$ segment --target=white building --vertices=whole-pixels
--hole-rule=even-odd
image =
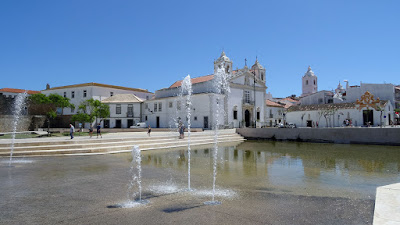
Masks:
[[[300,96],[304,96],[315,93],[318,91],[318,86],[317,77],[312,70],[310,66],[309,66],[307,71],[302,78],[302,95]]]
[[[228,127],[232,127],[253,126],[256,120],[259,127],[264,121],[264,108],[266,91],[265,80],[265,69],[259,63],[257,59],[255,63],[250,70],[246,65],[243,69],[237,70],[232,70],[232,62],[223,51],[221,55],[214,63],[214,74],[191,79],[193,92],[192,99],[191,123],[192,127],[208,129],[212,129],[215,119],[216,103],[223,105],[226,116],[221,115],[220,121],[223,120],[223,124]],[[187,106],[181,106],[185,100],[179,97],[182,81],[177,81],[169,87],[156,91],[154,99],[145,101],[142,119],[153,127],[174,127],[178,120],[186,121],[184,111]],[[220,94],[214,78],[216,73],[221,70],[225,72],[229,78],[230,93],[224,93]]]
[[[72,115],[76,113],[79,105],[84,101],[90,99],[100,100],[101,101],[112,96],[119,94],[133,94],[141,99],[148,99],[152,98],[153,94],[145,89],[133,88],[111,85],[96,83],[87,83],[50,88],[48,84],[45,90],[41,92],[46,95],[53,94],[57,94],[70,99],[70,103],[74,104],[76,108],[75,109],[69,108],[63,110],[64,115]]]
[[[265,126],[270,127],[272,127],[282,122],[283,122],[283,117],[285,110],[285,105],[283,104],[278,103],[268,99],[266,99],[265,102],[265,108],[264,113],[265,111],[264,118],[265,116],[264,122],[265,120]]]
[[[142,108],[141,110],[143,100],[139,98],[133,94],[117,94],[113,96],[102,100],[102,103],[108,104],[110,109],[110,118],[104,119],[103,124],[104,128],[128,128],[134,125],[139,122],[140,122],[141,118],[141,114]]]
[[[323,90],[315,93],[309,94],[305,96],[300,99],[300,105],[304,105],[321,104],[326,104],[333,103],[333,98],[334,94],[330,91],[327,91]]]
[[[286,114],[286,118],[287,122],[294,123],[299,127],[338,127],[343,126],[344,121],[347,120],[354,126],[364,126],[368,125],[375,126],[383,126],[390,125],[393,118],[393,107],[390,101],[386,100],[383,100],[378,103],[370,104],[367,108],[367,104],[365,105],[359,104],[359,102],[345,103],[319,104],[307,105],[299,105],[290,107]],[[362,99],[361,95],[359,99]]]
[[[3,88],[1,89],[0,90],[0,95],[1,93],[4,97],[8,97],[13,98],[19,94],[20,93],[24,93],[26,91],[28,95],[40,93],[40,91],[26,90],[22,89],[8,88]]]

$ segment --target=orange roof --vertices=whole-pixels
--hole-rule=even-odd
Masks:
[[[214,75],[205,75],[207,76],[203,76],[194,78],[191,79],[191,83],[193,84],[205,82],[213,79]],[[171,88],[180,87],[182,83],[182,80],[178,81],[177,81],[170,86],[169,88]]]
[[[284,106],[280,104],[273,101],[267,99],[266,101],[265,101],[267,106],[275,107],[279,107],[283,108]]]
[[[26,90],[22,89],[6,88],[2,88],[1,90],[0,88],[0,92],[4,92],[17,93],[24,93],[25,91],[29,94],[35,94],[40,93],[40,91]]]

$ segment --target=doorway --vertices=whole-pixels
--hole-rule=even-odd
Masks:
[[[312,127],[312,120],[307,120],[307,122],[306,126],[308,127]]]
[[[156,128],[160,128],[160,118],[158,115],[156,118]]]
[[[208,116],[204,116],[204,119],[203,126],[206,130],[207,129],[209,128],[208,123]]]
[[[114,127],[118,128],[122,128],[121,127],[122,124],[120,118],[119,120],[116,120],[116,126]]]
[[[127,128],[129,128],[134,125],[133,119],[128,119],[127,122]]]
[[[110,121],[108,120],[104,120],[104,128],[109,128],[110,126]]]
[[[250,125],[250,114],[249,110],[245,110],[245,127],[249,127]]]
[[[373,117],[373,111],[371,110],[363,110],[363,124],[367,126],[373,125],[374,124]]]

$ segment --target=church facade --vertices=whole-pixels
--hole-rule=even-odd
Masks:
[[[182,81],[177,81],[167,88],[156,91],[153,99],[145,101],[142,113],[142,121],[155,128],[175,128],[179,121],[183,122],[187,127],[186,110],[190,106],[191,117],[191,127],[208,129],[212,129],[217,119],[220,121],[220,125],[231,128],[240,127],[254,127],[255,125],[259,127],[264,123],[264,111],[266,90],[265,69],[257,60],[250,69],[245,65],[243,69],[232,70],[232,62],[223,51],[221,55],[214,63],[214,73],[210,75],[193,78],[191,79],[193,91],[191,105],[186,105],[185,96],[181,97],[181,91]],[[220,90],[220,86],[217,83],[217,73],[225,73],[229,84],[230,90]],[[218,106],[223,110],[224,114],[220,113],[218,119],[216,112]]]

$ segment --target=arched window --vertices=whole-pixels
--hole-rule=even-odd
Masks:
[[[316,82],[314,79],[314,84],[315,86]]]
[[[262,81],[263,79],[264,81],[264,74],[262,72],[260,77]]]
[[[229,68],[230,70],[229,64],[226,68],[226,71],[224,72],[229,73]]]

